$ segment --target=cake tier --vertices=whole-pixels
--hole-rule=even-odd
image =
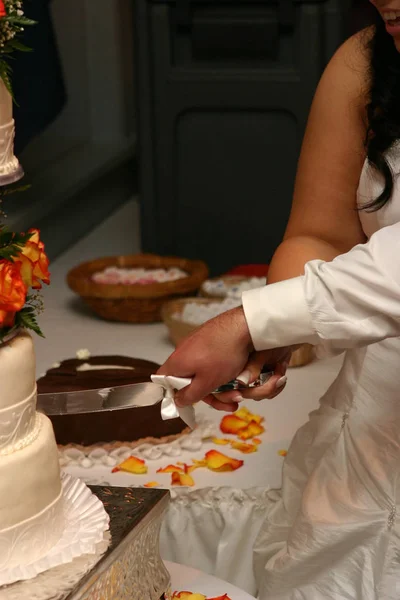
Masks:
[[[19,332],[10,340],[0,345],[0,410],[19,404],[33,395],[36,386],[35,379],[35,357],[33,343],[31,336],[24,330]]]
[[[101,442],[111,442],[115,441],[130,442],[145,438],[166,438],[180,433],[187,427],[181,419],[174,419],[165,421],[161,420],[160,404],[152,406],[111,411],[61,415],[51,415],[57,442],[62,445],[73,443],[87,446]],[[71,359],[63,361],[59,367],[51,369],[37,382],[39,394],[94,389],[139,383],[150,382],[150,376],[156,372],[159,367],[156,363],[136,358],[120,356],[98,356],[85,360]]]
[[[10,454],[30,444],[37,435],[37,429],[39,422],[35,411],[36,403],[36,386],[31,395],[21,402],[0,410],[0,457],[7,454]]]
[[[51,423],[45,415],[37,414],[37,436],[30,444],[12,454],[2,455],[0,459],[1,474],[0,479],[0,536],[4,530],[34,517],[54,503],[61,493],[61,486],[58,453]]]
[[[2,79],[0,77],[0,184],[3,185],[9,184],[21,178],[23,174],[22,168],[14,153],[15,124],[12,115],[12,98]]]

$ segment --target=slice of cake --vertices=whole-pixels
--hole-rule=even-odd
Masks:
[[[73,414],[49,415],[54,428],[57,442],[61,445],[71,444],[89,446],[101,443],[119,442],[130,443],[147,441],[157,443],[171,441],[187,429],[185,424],[180,418],[164,421],[161,417],[161,404],[110,411]],[[159,367],[156,363],[141,359],[123,356],[94,356],[86,359],[68,359],[51,369],[37,381],[39,394],[87,390],[116,387],[140,383],[150,382],[150,376],[156,372]]]

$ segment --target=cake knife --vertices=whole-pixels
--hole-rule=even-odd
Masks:
[[[141,383],[98,389],[38,394],[37,401],[37,409],[50,416],[119,410],[130,408],[140,408],[161,403],[161,415],[164,420],[180,417],[189,427],[194,428],[195,422],[193,407],[176,407],[173,397],[174,390],[183,388],[191,383],[191,379],[166,376],[153,375],[152,382]],[[246,389],[264,384],[273,373],[272,369],[265,367],[257,380],[252,384],[245,386],[238,380],[234,380],[218,388],[214,393],[217,394],[225,391]]]

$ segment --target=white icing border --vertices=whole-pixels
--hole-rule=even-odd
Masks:
[[[202,420],[197,426],[195,430],[188,433],[171,442],[159,444],[144,443],[134,448],[130,448],[126,446],[121,446],[113,450],[108,451],[100,446],[87,452],[77,448],[73,448],[59,449],[59,457],[61,466],[79,466],[85,468],[101,465],[109,467],[113,467],[132,455],[148,460],[157,460],[165,456],[173,458],[178,457],[185,451],[197,451],[201,449],[205,440],[218,435],[218,427],[210,421],[206,420]]]

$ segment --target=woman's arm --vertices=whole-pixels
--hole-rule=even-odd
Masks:
[[[244,293],[243,304],[246,320],[254,346],[258,350],[262,350],[305,342],[323,346],[329,352],[340,352],[347,349],[371,344],[387,338],[400,336],[400,222],[377,231],[366,244],[361,244],[330,262],[315,260],[307,263],[304,275]]]
[[[331,260],[336,256],[349,250],[357,244],[365,241],[356,208],[356,193],[363,162],[365,158],[364,142],[366,131],[364,115],[366,79],[368,68],[364,47],[368,32],[363,32],[351,38],[340,48],[330,62],[319,84],[311,110],[299,162],[292,209],[284,240],[277,250],[271,263],[268,278],[271,283],[303,274],[305,263],[313,259]]]

